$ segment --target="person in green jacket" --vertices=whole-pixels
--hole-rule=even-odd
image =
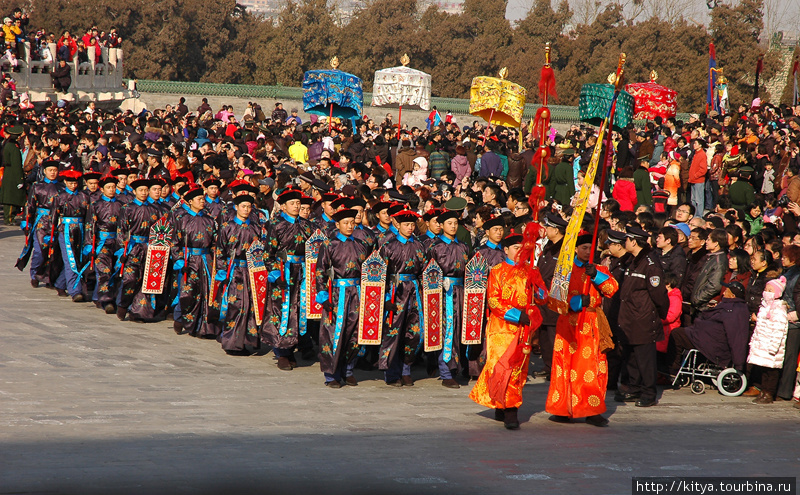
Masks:
[[[575,183],[573,169],[572,159],[575,153],[574,148],[565,148],[562,153],[561,162],[556,165],[554,172],[550,178],[551,188],[553,198],[557,200],[561,205],[569,205],[571,198],[575,193]]]
[[[21,153],[19,148],[17,142],[24,129],[20,124],[5,128],[5,132],[8,136],[3,147],[2,154],[4,172],[0,189],[0,204],[4,204],[4,215],[5,225],[12,225],[15,214],[25,205],[26,199],[26,193],[23,187],[24,183],[24,176]]]
[[[740,168],[738,172],[732,172],[730,175],[732,183],[729,187],[729,195],[733,208],[742,211],[746,211],[753,202],[755,198],[755,189],[749,182],[750,175],[753,171],[752,167],[746,166]]]
[[[763,230],[764,225],[763,212],[763,202],[756,201],[748,207],[748,211],[745,215],[745,220],[749,223],[750,227],[749,235],[752,236],[756,235]]]
[[[649,160],[645,157],[640,157],[640,165],[633,174],[633,178],[637,199],[637,205],[651,206],[653,204],[651,191],[652,187],[650,180],[650,174],[648,170],[649,164]]]

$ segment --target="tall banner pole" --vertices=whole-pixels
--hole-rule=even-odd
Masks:
[[[613,76],[615,89],[607,114],[599,129],[598,136],[586,174],[585,181],[578,194],[578,199],[569,222],[559,255],[548,299],[548,306],[560,314],[565,314],[567,311],[569,283],[574,261],[576,243],[587,207],[589,198],[596,173],[599,165],[606,132],[610,132],[612,125],[617,100],[621,92],[624,67],[626,56],[623,52],[619,57],[617,71]],[[597,230],[594,231],[592,245],[596,244]]]

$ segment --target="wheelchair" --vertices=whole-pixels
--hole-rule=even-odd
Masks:
[[[747,380],[744,374],[731,367],[722,367],[710,362],[696,349],[692,349],[685,352],[680,368],[673,381],[673,388],[680,388],[690,386],[691,392],[698,395],[703,394],[707,385],[705,380],[710,380],[722,395],[730,397],[740,396],[747,389]]]

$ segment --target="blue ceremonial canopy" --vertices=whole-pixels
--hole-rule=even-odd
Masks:
[[[335,117],[350,120],[361,118],[363,103],[363,92],[361,79],[351,74],[336,69],[338,61],[335,57],[331,63],[333,70],[314,70],[305,72],[302,86],[304,91],[303,100],[304,109],[307,113]]]

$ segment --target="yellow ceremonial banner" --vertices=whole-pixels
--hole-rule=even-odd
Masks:
[[[471,115],[480,117],[492,124],[516,128],[520,128],[526,99],[526,89],[520,85],[501,78],[481,76],[474,78],[471,85],[469,111]]]
[[[566,314],[568,310],[568,289],[574,261],[576,244],[588,203],[591,190],[601,157],[605,135],[614,119],[615,104],[621,90],[623,70],[626,59],[626,54],[622,53],[619,58],[616,74],[612,73],[609,77],[609,82],[615,85],[615,95],[612,101],[606,117],[600,126],[595,147],[587,170],[584,184],[579,191],[577,204],[573,207],[573,212],[568,225],[557,262],[548,297],[548,307],[560,314]]]
[[[573,213],[568,224],[555,270],[550,289],[548,301],[548,307],[560,314],[566,314],[569,296],[568,289],[574,260],[576,243],[587,207],[591,190],[601,157],[603,143],[607,125],[609,120],[607,118],[600,127],[595,147],[586,174],[584,184],[579,191],[577,204],[573,207]]]

